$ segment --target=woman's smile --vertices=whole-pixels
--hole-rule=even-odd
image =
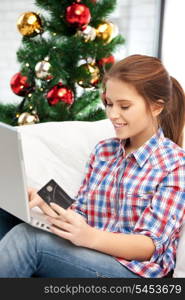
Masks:
[[[127,123],[113,123],[113,125],[116,130],[119,129],[123,128],[123,127],[127,126]]]

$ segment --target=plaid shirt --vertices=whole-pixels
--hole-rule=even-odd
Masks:
[[[139,234],[147,236],[151,238],[155,245],[155,250],[150,260],[146,261],[128,260],[116,257],[118,261],[133,272],[143,277],[164,277],[170,270],[174,269],[176,250],[178,243],[180,227],[182,226],[185,209],[185,151],[169,139],[165,137],[161,128],[147,142],[135,151],[126,156],[124,148],[125,140],[121,140],[117,138],[112,138],[99,142],[92,153],[86,167],[86,174],[72,207],[76,211],[86,217],[88,224],[99,229],[116,233],[133,234]]]

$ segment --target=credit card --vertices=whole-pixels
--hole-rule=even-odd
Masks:
[[[74,201],[61,187],[55,180],[52,179],[37,192],[40,197],[49,205],[52,202],[57,204],[65,209],[67,209]]]

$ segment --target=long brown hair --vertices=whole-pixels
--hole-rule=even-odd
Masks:
[[[162,63],[158,58],[144,55],[132,55],[114,64],[109,71],[105,74],[103,82],[104,88],[107,80],[111,78],[116,78],[123,81],[127,82],[133,85],[136,89],[139,94],[144,98],[146,102],[148,107],[152,103],[158,103],[157,100],[162,99],[164,103],[163,111],[159,114],[157,121],[159,126],[163,128],[164,135],[173,141],[181,147],[182,147],[183,143],[183,130],[185,123],[185,95],[183,90],[181,86],[177,80],[169,75],[167,71]]]

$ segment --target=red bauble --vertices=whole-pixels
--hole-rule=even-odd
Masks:
[[[20,72],[16,73],[11,79],[10,84],[12,90],[15,94],[20,96],[24,96],[30,92],[30,83],[29,85],[28,80],[26,76],[21,75],[21,73]]]
[[[90,11],[88,7],[86,5],[78,3],[73,3],[73,4],[67,7],[66,12],[66,19],[68,23],[77,27],[83,27],[89,24],[91,17]]]
[[[71,105],[74,101],[74,96],[73,92],[61,83],[59,83],[53,87],[47,94],[47,99],[49,104],[51,105],[55,105],[60,101]]]
[[[111,65],[115,63],[115,59],[113,55],[112,55],[108,57],[105,57],[101,59],[98,61],[98,65],[101,66]]]

